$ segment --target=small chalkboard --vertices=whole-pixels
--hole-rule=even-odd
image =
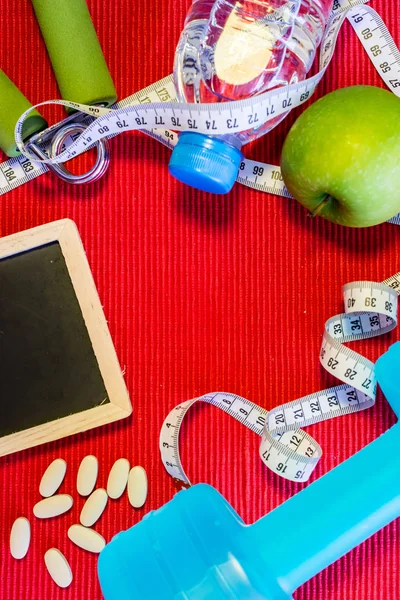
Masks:
[[[0,239],[0,456],[123,418],[131,414],[131,404],[82,244],[74,222],[62,220]]]

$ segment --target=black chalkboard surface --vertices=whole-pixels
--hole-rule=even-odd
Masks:
[[[107,324],[78,232],[73,221],[62,220],[0,239],[0,456],[123,418],[131,414],[131,405]]]
[[[0,437],[103,404],[109,400],[78,301],[59,244],[54,243],[0,260],[0,399],[7,399],[6,403],[0,401]]]

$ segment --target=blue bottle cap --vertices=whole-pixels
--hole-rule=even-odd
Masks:
[[[221,139],[197,133],[183,132],[180,137],[170,159],[169,168],[170,174],[183,183],[204,191],[219,194],[226,194],[231,190],[236,180],[237,175],[243,156],[239,150]]]

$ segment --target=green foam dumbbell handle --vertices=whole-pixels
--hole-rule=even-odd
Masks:
[[[24,112],[32,106],[28,100],[19,90],[3,71],[0,70],[0,148],[10,157],[19,155],[14,136],[14,132],[17,121],[22,114]],[[29,114],[24,123],[23,130],[24,140],[47,127],[47,123],[43,117],[35,110]]]
[[[65,99],[86,104],[97,104],[112,105],[118,97],[110,74],[85,0],[32,0],[34,9],[57,80],[61,95]]]

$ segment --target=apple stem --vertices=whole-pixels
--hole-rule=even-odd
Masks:
[[[309,218],[314,218],[319,215],[323,208],[329,203],[332,198],[330,195],[326,195],[323,200],[319,203],[313,211],[309,213]]]

